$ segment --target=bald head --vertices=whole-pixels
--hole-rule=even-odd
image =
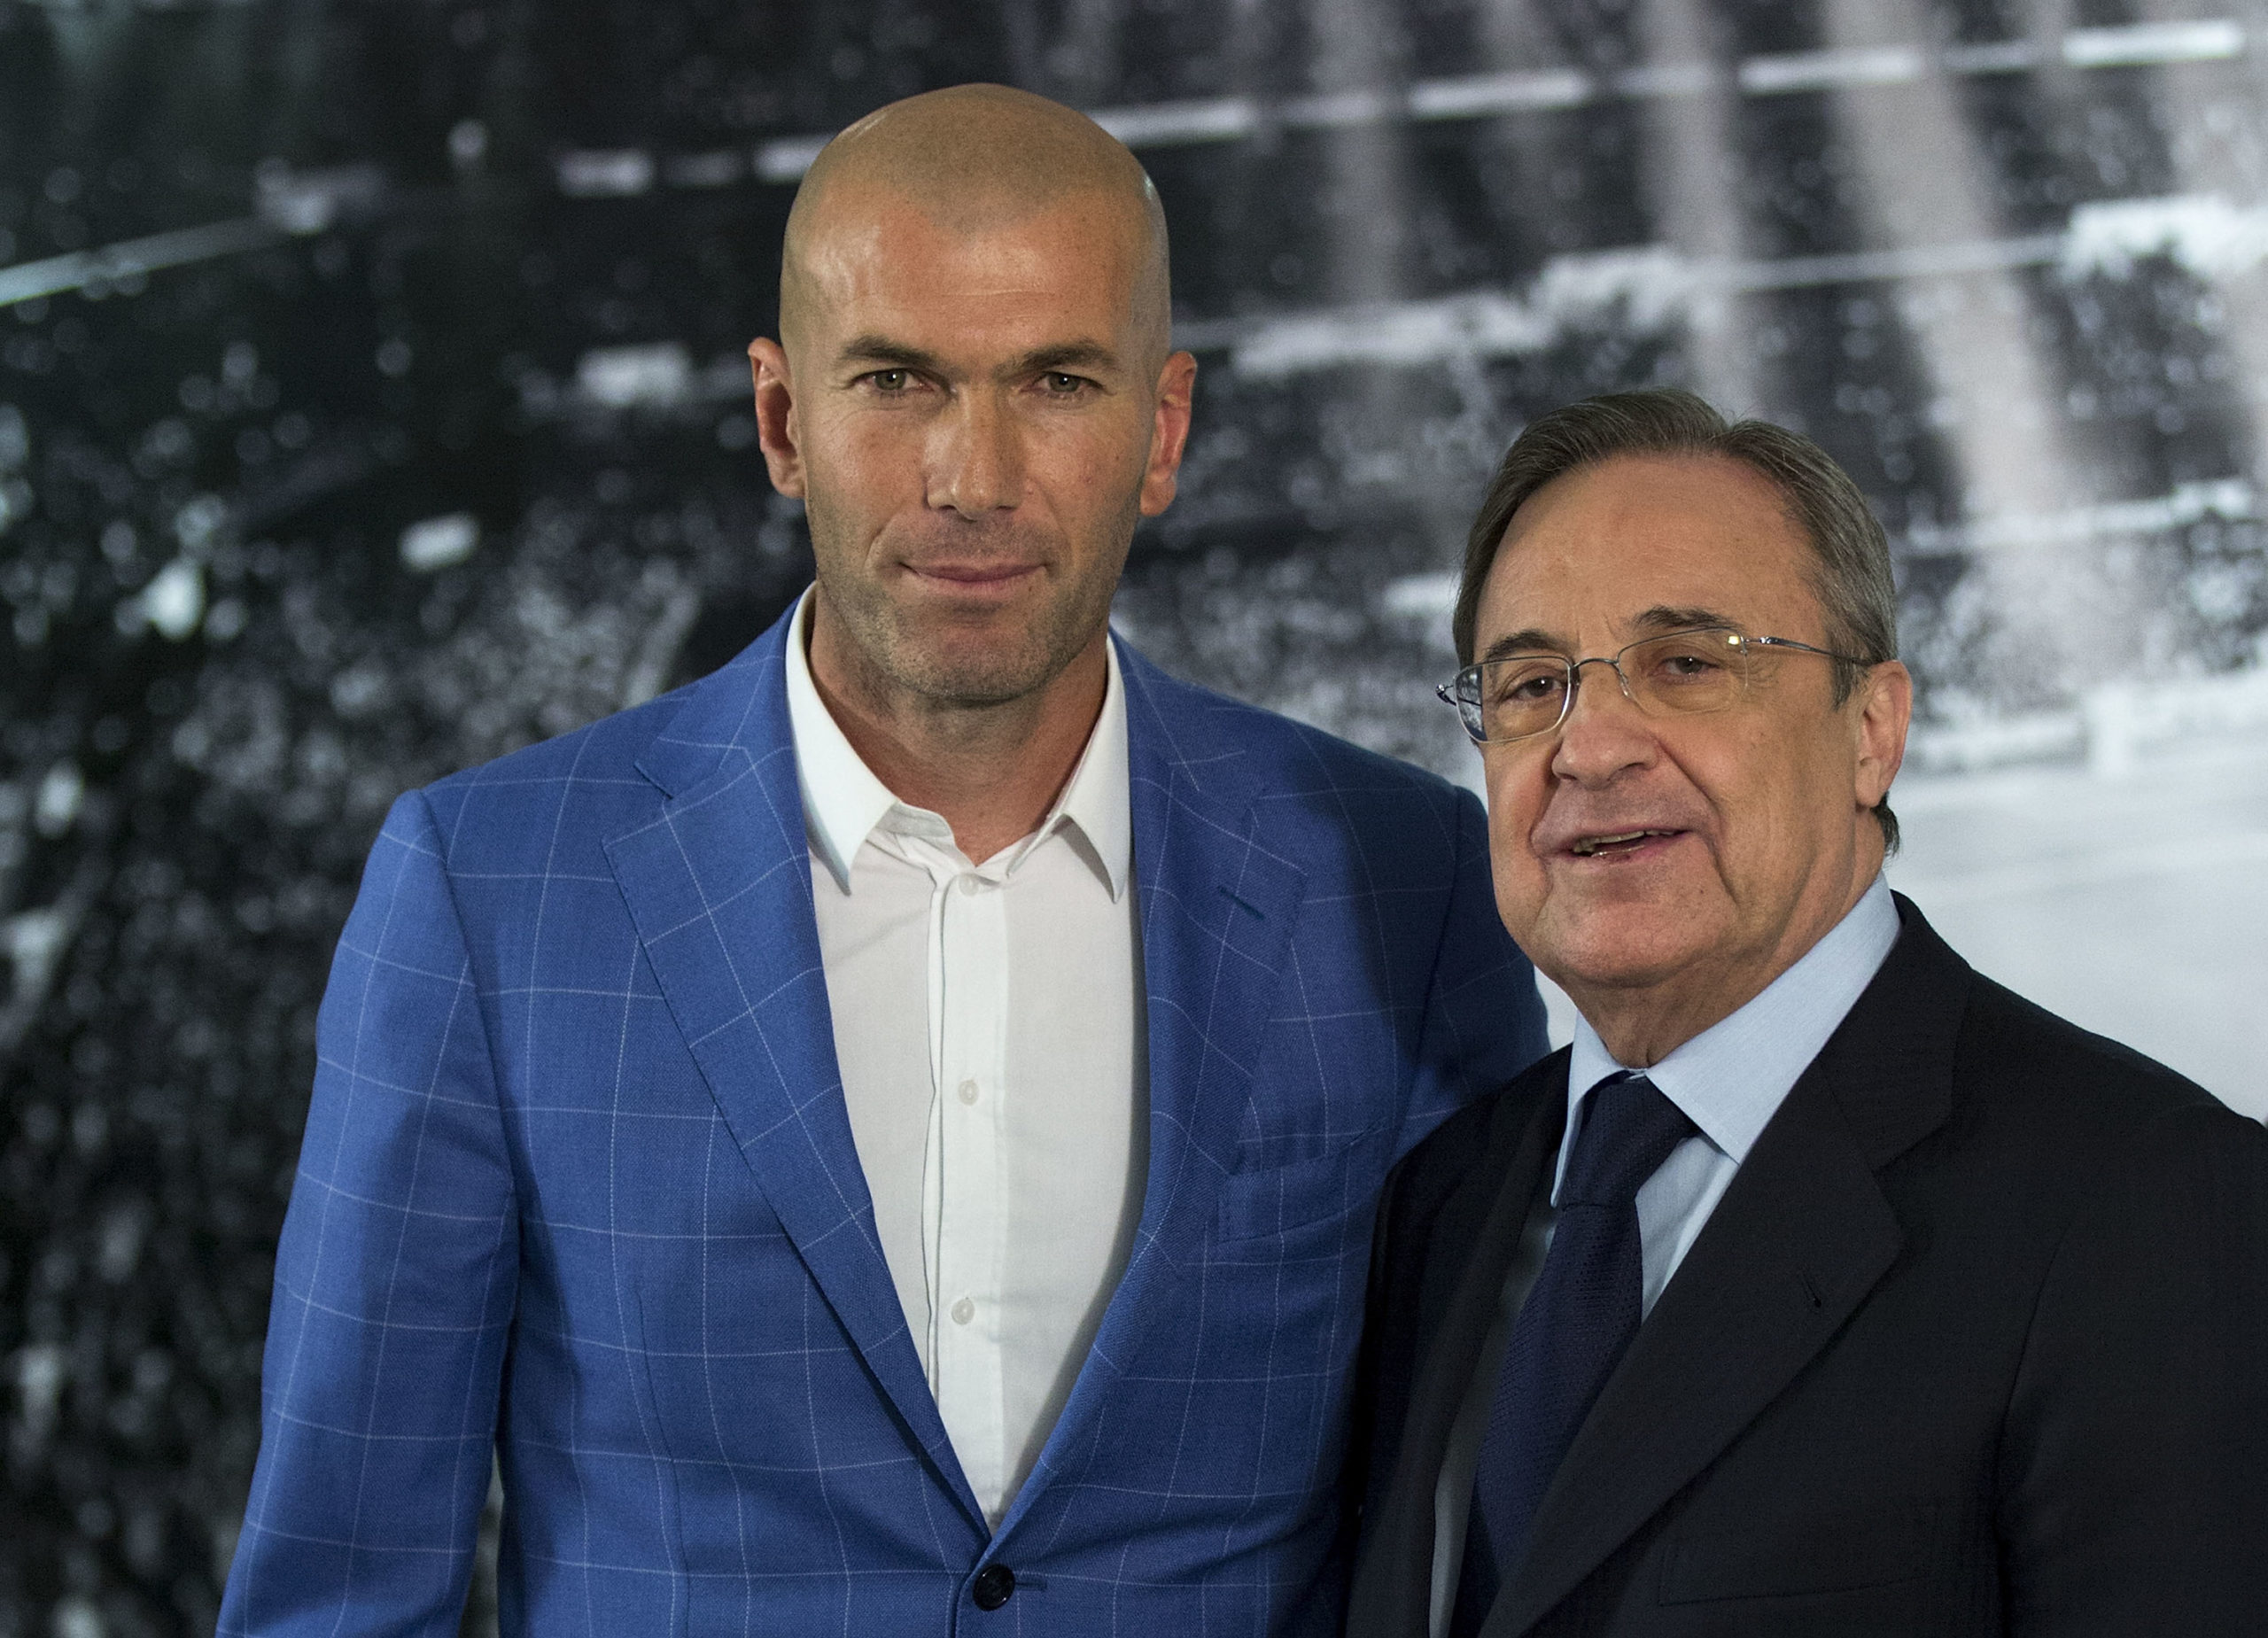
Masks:
[[[1155,189],[1131,151],[1084,114],[1043,97],[1003,86],[977,84],[926,93],[885,106],[843,130],[821,151],[798,190],[788,222],[782,264],[781,337],[792,352],[810,304],[820,298],[815,264],[825,260],[828,242],[858,231],[884,210],[910,206],[949,234],[971,236],[1067,206],[1095,219],[1094,254],[1126,258],[1136,324],[1153,369],[1170,349],[1170,291],[1166,224]]]
[[[1073,757],[1091,729],[1107,674],[1107,612],[1138,523],[1171,504],[1190,423],[1195,359],[1171,350],[1165,232],[1154,190],[1128,150],[1075,111],[1006,88],[970,85],[896,103],[851,127],[823,150],[796,198],[785,249],[780,337],[750,344],[758,442],[775,487],[804,502],[816,573],[809,652],[821,687],[856,689],[890,720],[998,724],[1003,748],[1037,732],[1029,712],[1063,710]]]

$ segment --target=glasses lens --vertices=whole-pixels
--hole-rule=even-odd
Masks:
[[[1480,704],[1480,666],[1472,666],[1460,672],[1443,693],[1456,706],[1462,725],[1471,738],[1477,741],[1485,740],[1486,734]]]
[[[1570,680],[1568,663],[1555,656],[1522,656],[1487,663],[1469,670],[1460,681],[1470,680],[1474,704],[1468,717],[1478,716],[1480,738],[1490,742],[1518,739],[1544,733],[1557,726],[1564,712]]]
[[[1651,711],[1697,714],[1727,708],[1744,687],[1746,656],[1736,633],[1719,628],[1674,633],[1633,645],[1622,656],[1621,667],[1639,705]]]

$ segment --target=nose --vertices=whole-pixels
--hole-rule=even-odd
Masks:
[[[1648,721],[1630,696],[1619,668],[1605,659],[1585,660],[1578,669],[1578,683],[1565,716],[1559,726],[1550,768],[1558,778],[1586,786],[1604,785],[1628,769],[1649,765],[1659,749]],[[1595,664],[1604,668],[1608,675],[1588,677],[1584,668]]]
[[[1013,414],[990,392],[979,386],[956,394],[952,406],[936,423],[931,442],[928,490],[928,504],[973,518],[1018,504],[1025,481],[1021,431]]]

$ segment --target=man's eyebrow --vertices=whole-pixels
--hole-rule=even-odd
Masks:
[[[1056,370],[1115,370],[1120,363],[1116,351],[1099,341],[1083,338],[1044,345],[1013,359],[999,373],[1004,379],[1017,379]],[[942,377],[950,373],[944,361],[934,353],[874,332],[858,336],[843,345],[838,355],[838,364],[901,369]]]
[[[1704,608],[1656,605],[1636,615],[1629,624],[1637,631],[1647,635],[1705,627],[1721,626],[1740,629],[1737,622],[1718,611]],[[1573,657],[1573,646],[1564,638],[1539,628],[1528,627],[1505,634],[1491,642],[1477,657],[1483,663],[1517,655],[1548,653]]]
[[[843,345],[837,357],[840,364],[858,363],[934,374],[942,372],[942,361],[927,351],[889,339],[882,335],[870,333],[858,336]]]
[[[1705,608],[1656,605],[1639,614],[1632,623],[1636,629],[1651,633],[1719,626],[1740,629],[1738,622],[1721,612]]]
[[[1045,345],[1021,355],[1002,372],[1010,379],[1059,370],[1068,371],[1083,369],[1104,370],[1115,369],[1121,361],[1115,351],[1102,343],[1087,338]]]
[[[1562,655],[1570,654],[1570,646],[1565,640],[1536,628],[1528,628],[1506,634],[1494,640],[1476,658],[1483,664],[1518,654],[1550,653]]]

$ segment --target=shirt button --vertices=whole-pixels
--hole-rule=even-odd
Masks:
[[[974,1318],[975,1306],[973,1299],[963,1297],[956,1301],[951,1310],[951,1316],[955,1324],[966,1325]]]
[[[966,1079],[959,1084],[957,1094],[959,1101],[966,1106],[974,1106],[979,1099],[980,1091],[977,1082],[973,1079]]]
[[[981,879],[974,874],[963,874],[959,878],[959,890],[966,896],[973,896],[979,892],[983,885]]]
[[[994,1564],[981,1570],[975,1579],[971,1588],[973,1601],[980,1610],[986,1611],[997,1611],[1007,1603],[1015,1589],[1016,1579],[1014,1571],[1003,1564]]]

